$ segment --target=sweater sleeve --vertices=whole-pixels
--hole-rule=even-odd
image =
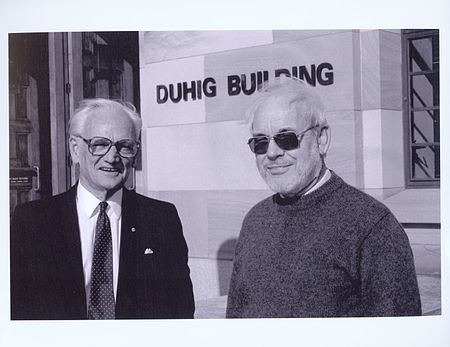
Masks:
[[[406,233],[392,214],[388,213],[375,225],[362,243],[359,254],[360,258],[359,262],[361,279],[361,296],[363,312],[362,316],[414,316],[421,315],[421,304],[412,251]]]

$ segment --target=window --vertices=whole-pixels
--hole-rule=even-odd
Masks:
[[[440,134],[439,129],[440,121],[439,98],[439,30],[403,30],[403,44],[405,56],[405,89],[406,93],[405,98],[405,111],[407,118],[408,133],[406,146],[408,155],[407,170],[407,186],[439,186],[440,178]]]

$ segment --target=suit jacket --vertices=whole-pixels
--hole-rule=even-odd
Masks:
[[[87,308],[76,203],[76,185],[67,192],[44,200],[35,201],[17,206],[11,224],[11,319],[87,319]],[[192,285],[189,274],[187,248],[182,232],[181,223],[174,205],[146,197],[124,188],[122,202],[122,220],[118,284],[116,298],[116,319],[145,318],[193,318],[194,308]],[[153,253],[144,255],[146,248],[152,249]]]

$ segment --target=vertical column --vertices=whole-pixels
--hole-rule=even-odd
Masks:
[[[363,163],[363,176],[364,184],[362,188],[369,189],[376,189],[399,188],[404,186],[404,156],[403,133],[402,91],[401,40],[400,31],[371,30],[360,32],[361,82],[361,119],[362,123],[361,132],[362,141],[361,156]]]

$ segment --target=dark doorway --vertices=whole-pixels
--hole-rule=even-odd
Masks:
[[[51,159],[50,148],[51,144],[50,133],[48,42],[48,35],[44,33],[9,34],[9,113],[10,127],[9,131],[10,157],[10,212],[12,212],[17,204],[51,195]]]

